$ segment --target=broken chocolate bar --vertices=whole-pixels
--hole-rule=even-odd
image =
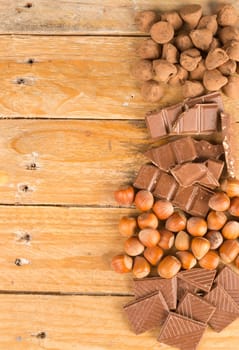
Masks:
[[[165,199],[171,201],[174,197],[179,185],[178,184],[172,175],[169,174],[161,171],[158,180],[157,184],[153,192],[153,193],[155,197]]]
[[[155,187],[159,176],[160,170],[156,167],[154,165],[148,164],[146,164],[141,167],[137,176],[133,184],[135,188],[142,189],[150,191],[154,190]]]
[[[232,270],[232,269],[227,266],[225,266],[220,272],[216,278],[215,281],[218,285],[222,286],[234,300],[239,306],[239,275]]]
[[[223,145],[221,144],[217,144],[215,145],[205,140],[201,140],[199,141],[197,140],[193,140],[195,145],[197,155],[200,160],[214,159],[218,159],[224,152]]]
[[[193,268],[193,269],[180,272],[177,276],[177,278],[182,280],[193,286],[198,289],[207,292],[209,292],[211,288],[215,278],[216,272],[215,270],[208,270],[200,268]]]
[[[229,114],[221,113],[221,123],[223,140],[222,142],[224,149],[225,157],[227,168],[228,175],[231,177],[235,177],[236,176],[235,165],[235,159],[234,157],[237,153],[234,147],[236,141],[234,140],[233,131],[231,125],[231,118]]]

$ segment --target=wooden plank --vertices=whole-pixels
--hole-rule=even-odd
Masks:
[[[181,0],[180,3],[176,0],[160,2],[156,0],[117,0],[113,2],[110,0],[89,0],[85,1],[77,0],[73,0],[69,1],[65,0],[33,0],[29,1],[25,0],[10,0],[6,3],[1,0],[0,7],[0,32],[15,34],[17,33],[38,34],[106,34],[127,35],[132,34],[137,35],[141,34],[134,25],[134,18],[137,11],[148,9],[152,9],[164,11],[172,9],[176,9],[186,3],[198,3],[202,5],[205,13],[209,11],[208,0],[190,0],[192,1]],[[229,2],[239,9],[238,0],[232,0]],[[224,3],[224,0],[218,0],[217,3]]]
[[[166,89],[165,95],[159,104],[145,103],[141,97],[139,83],[131,77],[131,67],[137,59],[135,49],[144,38],[100,37],[67,37],[21,36],[12,37],[8,36],[0,36],[0,75],[1,79],[0,102],[0,118],[50,118],[101,119],[143,119],[146,112],[153,109],[178,102],[182,100],[181,89]],[[235,120],[239,120],[236,112],[239,107],[239,100],[224,98],[226,110],[230,111],[235,116]]]
[[[30,291],[72,293],[109,293],[132,294],[130,283],[132,276],[116,274],[111,269],[111,260],[113,256],[122,252],[124,239],[118,232],[118,226],[119,218],[124,215],[135,215],[135,210],[131,209],[68,208],[56,207],[49,208],[43,207],[4,207],[0,206],[0,229],[1,241],[0,274],[1,278],[0,291]]]
[[[17,295],[0,295],[0,307],[1,311],[0,318],[0,348],[5,349],[20,350],[59,349],[70,350],[74,349],[97,350],[104,350],[108,349],[119,350],[133,350],[136,348],[140,350],[150,349],[156,350],[162,347],[166,350],[173,350],[173,348],[165,345],[160,346],[156,339],[159,333],[159,329],[147,332],[139,336],[134,335],[130,329],[122,308],[122,306],[131,299],[124,297],[105,297],[67,296],[63,297],[55,296]],[[211,330],[207,330],[197,350],[211,349],[209,350],[223,350],[221,349],[233,350],[237,349],[239,320],[238,319],[219,334]]]

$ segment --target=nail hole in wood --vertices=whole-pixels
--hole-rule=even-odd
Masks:
[[[22,259],[17,258],[15,261],[15,265],[20,266],[22,265],[21,260]]]
[[[18,78],[17,80],[17,84],[21,85],[24,84],[25,84],[25,79],[21,78]]]
[[[32,3],[28,2],[29,3],[26,3],[24,7],[27,8],[31,8],[32,7]]]
[[[28,185],[21,185],[20,188],[20,190],[24,192],[28,192],[29,190],[29,189]]]
[[[31,65],[36,61],[32,58],[31,58],[29,59],[28,59],[27,63]]]
[[[35,336],[39,339],[45,339],[46,337],[46,333],[44,332],[40,332]]]
[[[37,170],[37,166],[36,163],[32,162],[34,163],[31,163],[28,165],[26,167],[27,170]]]

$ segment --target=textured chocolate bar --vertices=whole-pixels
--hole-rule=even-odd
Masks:
[[[169,310],[167,305],[160,291],[158,291],[151,294],[135,300],[131,302],[124,306],[125,311],[132,329],[136,335],[159,326],[162,325],[167,317]]]
[[[214,177],[217,181],[219,180],[222,174],[224,167],[225,164],[224,161],[212,159],[208,159],[205,163],[205,164],[210,172]]]
[[[239,315],[239,308],[235,301],[232,298],[222,287],[218,285],[214,288],[206,295],[205,294],[204,299],[216,307],[216,309],[214,313],[209,321],[209,325],[217,332],[221,331],[236,319]]]
[[[184,296],[181,300],[177,308],[176,312],[184,316],[195,320],[203,323],[207,323],[212,316],[216,309],[216,307],[215,307],[200,297],[196,295],[189,292],[186,292]]]
[[[159,175],[159,169],[153,165],[147,164],[146,164],[141,167],[137,176],[133,184],[135,188],[142,189],[146,190],[151,191],[155,188]]]
[[[198,182],[200,182],[200,179],[204,177],[204,175],[206,175],[208,171],[208,169],[205,164],[201,163],[196,163],[188,162],[181,165],[179,165],[171,169],[172,174],[180,185],[185,187],[190,186]]]
[[[133,287],[134,293],[136,298],[139,298],[156,291],[160,291],[162,294],[167,304],[169,309],[176,309],[177,299],[177,279],[178,278],[174,277],[170,279],[166,279],[158,277],[151,277],[153,278],[138,279],[134,280],[133,283]]]
[[[160,172],[160,176],[159,176],[157,184],[153,192],[153,193],[155,197],[165,199],[171,201],[174,197],[179,185],[178,184],[172,175],[169,174],[165,172]]]
[[[234,150],[234,145],[236,141],[234,140],[233,131],[231,125],[231,118],[229,114],[221,113],[221,125],[223,138],[223,142],[222,142],[224,149],[225,157],[227,168],[228,175],[231,177],[236,177],[235,164],[235,156],[237,153],[235,149]]]
[[[227,266],[226,265],[218,275],[215,280],[216,283],[224,288],[239,306],[239,275],[232,270],[232,269]]]
[[[202,96],[191,98],[186,99],[184,102],[184,103],[190,107],[195,105],[195,104],[214,103],[218,105],[218,108],[221,113],[224,109],[222,98],[220,92],[213,92]]]
[[[202,160],[213,159],[218,159],[224,152],[223,146],[222,144],[218,144],[214,145],[209,142],[205,140],[199,140],[201,141],[194,140],[197,156]]]
[[[193,269],[180,272],[177,276],[177,278],[182,280],[188,283],[198,289],[207,292],[209,292],[212,286],[216,274],[216,270],[208,270],[200,268],[193,268]]]
[[[171,346],[178,348],[182,350],[195,350],[201,339],[203,335],[206,328],[206,324],[190,319],[178,314],[170,312],[162,328],[158,338],[158,341]]]
[[[198,288],[191,284],[179,278],[177,278],[177,298],[179,301],[184,297],[185,293],[190,292],[194,294],[198,293],[200,290]]]

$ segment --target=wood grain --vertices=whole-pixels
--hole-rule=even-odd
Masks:
[[[8,295],[0,295],[0,307],[1,311],[0,318],[0,346],[2,349],[23,350],[37,350],[41,349],[54,350],[60,349],[69,350],[75,349],[84,350],[104,350],[108,349],[119,350],[133,350],[136,348],[140,350],[150,349],[155,350],[162,348],[166,350],[173,350],[173,348],[165,345],[160,345],[156,340],[159,333],[159,329],[137,336],[132,333],[122,309],[122,306],[132,298],[125,297],[114,297],[60,296]],[[197,350],[223,350],[221,349],[233,350],[237,350],[239,320],[237,320],[220,333],[216,333],[210,330],[207,330]]]
[[[148,9],[159,10],[163,11],[179,8],[186,3],[198,3],[203,6],[204,13],[208,13],[211,7],[215,7],[215,3],[210,7],[208,0],[189,0],[191,1],[182,0],[179,2],[176,0],[167,1],[149,0],[117,0],[113,2],[110,0],[89,0],[85,1],[77,0],[73,0],[69,1],[65,0],[33,0],[29,1],[23,0],[10,0],[6,3],[1,0],[0,7],[0,32],[3,33],[19,34],[23,33],[30,34],[76,34],[80,35],[85,34],[132,35],[138,35],[142,34],[137,29],[134,24],[134,18],[137,11]],[[239,10],[238,0],[229,1]],[[218,0],[216,4],[225,3],[225,0]]]
[[[181,88],[165,88],[165,95],[158,105],[144,102],[140,94],[140,83],[131,77],[131,66],[137,61],[136,48],[144,38],[126,37],[82,37],[72,36],[68,37],[36,36],[0,36],[0,76],[1,80],[0,99],[0,118],[59,118],[64,119],[68,118],[81,119],[144,119],[145,113],[150,110],[172,104],[182,100]],[[224,97],[225,109],[233,114],[235,120],[239,120],[236,112],[239,107],[239,101]]]

